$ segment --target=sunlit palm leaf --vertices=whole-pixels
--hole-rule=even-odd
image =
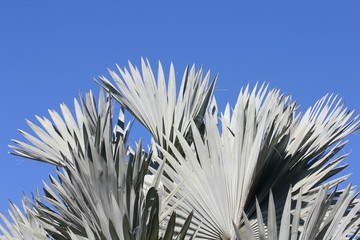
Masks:
[[[262,88],[257,92],[255,88],[250,94],[247,88],[241,92],[231,117],[229,105],[221,116],[221,133],[218,128],[218,120],[216,104],[212,104],[205,120],[206,128],[205,135],[201,136],[194,122],[191,129],[194,141],[194,145],[189,145],[181,132],[174,131],[184,155],[172,143],[168,142],[172,154],[158,144],[158,147],[170,165],[165,166],[164,170],[170,178],[164,176],[162,180],[165,187],[171,190],[176,188],[180,182],[185,181],[169,204],[171,206],[181,199],[186,198],[178,207],[185,215],[193,208],[194,212],[194,223],[198,224],[203,221],[202,230],[199,231],[199,236],[216,239],[220,237],[226,239],[234,236],[232,221],[239,227],[243,224],[242,211],[246,212],[249,219],[256,218],[255,195],[259,198],[260,206],[264,207],[270,188],[274,189],[274,200],[277,208],[282,209],[285,203],[288,187],[292,184],[294,193],[303,187],[304,192],[308,192],[329,178],[334,168],[343,158],[330,159],[343,147],[343,143],[332,148],[331,146],[359,127],[353,120],[349,121],[352,113],[342,110],[342,106],[336,105],[330,114],[331,104],[321,105],[325,98],[313,108],[308,110],[302,118],[295,115],[296,105],[287,97],[280,96],[278,90],[272,90],[265,97],[266,89]]]
[[[180,131],[184,136],[188,133],[190,125],[190,121],[194,121],[199,128],[203,123],[203,119],[215,86],[216,76],[208,88],[210,73],[209,71],[202,82],[203,72],[202,67],[195,73],[195,66],[187,67],[183,76],[178,96],[176,96],[176,87],[175,72],[171,63],[168,84],[166,88],[165,78],[162,66],[160,62],[156,81],[148,61],[146,62],[142,59],[141,63],[142,67],[141,72],[129,62],[130,73],[126,68],[123,70],[118,66],[121,77],[111,69],[109,71],[118,88],[118,89],[108,80],[103,76],[99,77],[102,82],[114,96],[116,100],[136,117],[152,134],[158,143],[162,145],[166,143],[166,139],[173,141],[173,128]]]
[[[302,211],[301,207],[303,198],[302,194],[297,194],[296,207],[291,210],[291,204],[292,200],[291,195],[292,189],[289,191],[282,215],[281,220],[271,217],[277,215],[276,211],[274,207],[269,207],[269,211],[266,224],[264,221],[260,207],[257,208],[257,216],[258,232],[255,232],[247,218],[244,212],[245,224],[240,232],[236,227],[234,229],[242,239],[255,239],[257,235],[259,239],[278,240],[298,239],[303,240],[307,239],[326,240],[331,240],[351,239],[355,237],[359,237],[358,231],[360,222],[360,214],[359,216],[360,203],[353,198],[357,195],[354,191],[350,191],[350,184],[341,195],[337,197],[334,190],[330,195],[328,185],[326,184],[320,188],[312,202],[308,206],[307,211]],[[271,191],[268,204],[274,206],[274,202]],[[275,226],[280,226],[279,231],[271,231]],[[299,225],[300,218],[305,219],[304,223]]]
[[[12,239],[25,240],[49,239],[47,233],[44,229],[43,225],[35,216],[36,213],[32,211],[30,205],[29,201],[26,196],[24,196],[23,203],[24,210],[26,215],[23,214],[17,206],[10,202],[11,210],[9,213],[12,219],[12,224],[1,212],[0,215],[1,218],[5,224],[5,226],[0,225],[0,232],[4,233],[0,237],[1,240],[8,240]]]

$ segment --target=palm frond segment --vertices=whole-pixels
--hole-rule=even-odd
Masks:
[[[336,192],[336,188],[330,191],[328,184],[324,184],[315,194],[312,202],[304,204],[303,199],[307,198],[301,193],[297,195],[294,201],[291,195],[292,189],[289,190],[284,207],[282,212],[281,219],[273,217],[277,215],[274,200],[271,191],[269,196],[267,220],[265,223],[263,213],[257,203],[257,217],[255,221],[257,221],[257,227],[255,230],[245,214],[243,214],[245,223],[240,231],[235,225],[234,230],[238,238],[247,239],[287,240],[289,239],[293,240],[298,239],[302,240],[309,239],[319,240],[330,239],[338,240],[343,239],[353,239],[359,237],[360,216],[359,214],[360,204],[356,197],[356,191],[351,189],[351,184],[339,195]],[[291,206],[293,201],[297,202],[292,210]],[[277,230],[277,225],[280,228]]]
[[[118,66],[120,77],[115,71],[109,70],[111,76],[116,84],[116,87],[107,79],[103,76],[99,77],[101,81],[109,91],[113,94],[115,99],[131,113],[141,123],[149,130],[157,142],[163,145],[166,139],[173,141],[173,129],[179,130],[183,135],[187,135],[190,128],[190,121],[194,121],[198,128],[203,124],[204,116],[212,95],[217,77],[214,78],[209,85],[210,73],[208,71],[203,80],[203,71],[201,67],[197,72],[194,65],[189,69],[189,65],[185,70],[178,95],[176,93],[175,69],[171,63],[167,87],[163,69],[161,63],[159,62],[157,81],[152,71],[149,62],[141,59],[141,72],[129,62],[130,73],[126,68],[123,70]]]
[[[4,214],[0,213],[1,218],[5,224],[5,226],[0,225],[0,232],[4,235],[0,235],[0,239],[3,240],[17,239],[22,240],[35,240],[42,239],[40,240],[49,239],[49,234],[45,231],[44,226],[40,221],[40,220],[36,218],[36,212],[33,211],[31,207],[31,201],[24,195],[23,202],[23,206],[25,214],[14,204],[10,201],[11,212],[9,209],[9,213],[11,217],[12,222],[6,218]]]

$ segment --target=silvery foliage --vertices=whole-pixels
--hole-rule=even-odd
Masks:
[[[66,105],[62,105],[63,120],[55,111],[50,111],[52,121],[38,118],[45,131],[29,121],[30,126],[38,137],[22,132],[31,144],[15,141],[18,146],[13,148],[18,155],[59,166],[58,179],[51,177],[50,186],[44,184],[45,200],[56,208],[56,212],[41,202],[38,194],[32,202],[24,197],[26,217],[12,204],[14,224],[7,222],[10,234],[3,227],[4,239],[11,239],[11,234],[45,236],[49,234],[56,239],[144,239],[162,236],[167,239],[178,237],[212,239],[341,239],[358,237],[359,219],[359,206],[356,190],[350,185],[345,189],[339,189],[338,184],[346,180],[347,176],[333,177],[348,165],[339,165],[347,155],[338,154],[345,145],[344,138],[360,127],[357,121],[336,96],[325,96],[303,114],[297,112],[297,106],[290,96],[281,95],[278,89],[268,90],[268,86],[242,89],[233,109],[228,104],[223,113],[219,112],[213,93],[216,77],[210,82],[210,71],[203,77],[202,67],[197,72],[194,66],[186,68],[177,95],[174,67],[170,67],[167,87],[164,73],[160,62],[156,80],[148,61],[142,60],[141,71],[129,63],[130,71],[118,68],[120,75],[113,71],[109,70],[115,85],[103,76],[98,78],[110,95],[150,131],[153,137],[151,151],[147,154],[143,149],[140,141],[135,152],[126,145],[129,127],[125,128],[122,110],[115,132],[112,132],[112,109],[110,101],[101,96],[97,109],[90,92],[80,104],[75,102],[76,123]]]
[[[31,144],[15,141],[18,146],[12,147],[16,154],[35,160],[53,164],[57,166],[57,178],[50,175],[50,184],[44,183],[45,203],[41,201],[38,191],[32,202],[24,195],[24,206],[26,218],[15,205],[11,204],[12,211],[10,213],[14,222],[9,221],[1,214],[7,228],[1,227],[2,234],[1,239],[157,239],[161,238],[168,239],[178,238],[183,239],[187,230],[186,226],[179,230],[175,231],[175,211],[171,216],[169,221],[160,225],[159,218],[159,197],[155,188],[148,188],[144,191],[143,184],[152,153],[146,153],[142,148],[142,140],[137,145],[136,150],[132,150],[127,144],[130,127],[130,122],[126,127],[122,107],[114,130],[112,130],[113,112],[110,94],[106,98],[101,90],[97,107],[91,92],[86,94],[85,99],[81,98],[81,104],[75,99],[75,108],[76,122],[69,109],[65,105],[61,105],[63,119],[54,111],[49,111],[53,124],[49,119],[37,117],[43,129],[28,121],[29,125],[38,137],[36,138],[26,132],[20,131]],[[191,216],[186,220],[190,223]]]

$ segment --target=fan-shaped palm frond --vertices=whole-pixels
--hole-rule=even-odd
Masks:
[[[130,72],[125,68],[124,71],[118,66],[122,79],[116,72],[109,70],[109,71],[119,90],[108,80],[103,76],[99,77],[101,81],[111,92],[119,103],[132,113],[134,117],[150,131],[158,143],[162,145],[166,143],[166,139],[173,141],[173,129],[179,130],[184,135],[188,134],[191,119],[199,128],[203,123],[204,116],[213,92],[216,80],[216,76],[208,88],[210,73],[209,71],[202,82],[203,71],[201,67],[196,73],[195,66],[187,67],[183,76],[178,96],[176,98],[176,86],[175,73],[172,63],[170,69],[168,84],[166,89],[165,77],[161,63],[159,63],[157,82],[148,61],[146,63],[142,58],[142,76],[138,69],[129,62]]]
[[[12,140],[19,146],[10,146],[18,155],[35,160],[53,164],[59,166],[70,167],[75,164],[71,161],[73,158],[71,150],[85,154],[85,142],[88,138],[100,145],[100,141],[103,137],[112,143],[112,109],[110,103],[106,101],[102,91],[99,99],[99,103],[97,107],[91,91],[85,98],[81,97],[81,104],[74,98],[74,107],[76,116],[75,120],[66,104],[62,104],[61,109],[64,119],[55,111],[49,109],[49,113],[53,122],[46,118],[36,117],[44,129],[29,121],[26,121],[37,136],[37,138],[21,130],[20,131],[24,136],[32,145],[20,141]],[[124,129],[120,128],[125,126],[123,124],[123,112],[122,110],[119,120],[120,121],[115,130],[118,138],[121,135],[126,141],[129,125]]]
[[[163,235],[169,238],[186,234],[187,228],[183,228],[179,231],[175,231],[175,215],[173,215],[168,225],[159,226],[159,203],[157,191],[153,188],[143,191],[143,183],[151,158],[151,153],[147,154],[142,150],[141,139],[135,152],[127,148],[126,140],[128,135],[129,125],[124,129],[124,112],[121,110],[116,128],[112,132],[112,110],[111,101],[106,99],[101,90],[98,108],[91,93],[86,94],[86,100],[82,99],[82,111],[75,99],[75,104],[77,124],[65,105],[61,105],[65,121],[54,111],[50,112],[55,125],[46,119],[39,121],[47,132],[29,122],[31,127],[40,139],[37,139],[29,134],[22,131],[23,135],[35,146],[16,141],[20,147],[13,147],[14,151],[22,156],[62,166],[62,170],[57,168],[57,176],[59,180],[50,175],[50,186],[44,184],[45,199],[54,209],[41,202],[39,198],[32,203],[34,210],[30,211],[32,216],[36,216],[43,232],[56,239],[156,239]],[[187,220],[191,220],[191,214]],[[18,218],[15,224],[19,224]]]
[[[199,236],[212,239],[221,238],[225,239],[234,237],[232,221],[239,227],[243,224],[242,214],[244,210],[250,219],[255,217],[255,196],[258,196],[261,207],[271,187],[275,191],[274,197],[277,207],[281,209],[284,205],[288,187],[293,184],[293,192],[299,191],[301,186],[304,192],[308,192],[331,177],[334,173],[344,168],[343,166],[338,169],[333,169],[345,156],[330,160],[345,144],[331,146],[359,127],[355,120],[348,121],[352,113],[344,110],[338,105],[330,112],[334,99],[327,99],[330,104],[322,105],[326,98],[324,98],[312,108],[308,110],[302,118],[295,115],[296,106],[288,97],[280,96],[278,90],[272,90],[265,96],[266,89],[262,88],[257,93],[256,88],[250,93],[247,88],[239,97],[231,117],[229,105],[221,116],[222,132],[219,132],[217,110],[215,101],[210,107],[205,120],[205,133],[203,137],[193,122],[191,129],[194,143],[190,145],[179,131],[175,131],[175,135],[181,147],[181,153],[171,142],[167,142],[173,154],[169,154],[167,150],[158,145],[158,147],[170,165],[165,166],[164,170],[169,177],[163,176],[162,180],[165,187],[171,190],[177,188],[180,183],[184,181],[175,196],[170,202],[168,206],[174,206],[178,200],[184,199],[177,208],[185,214],[194,209],[194,223],[198,224],[202,222],[202,228],[199,232]],[[164,161],[159,158],[158,162]]]

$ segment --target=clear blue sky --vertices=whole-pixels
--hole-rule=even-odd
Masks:
[[[270,86],[280,88],[283,93],[292,95],[298,102],[303,110],[327,93],[336,93],[342,96],[347,106],[360,114],[360,1],[183,1],[118,1],[102,3],[80,1],[3,1],[0,8],[0,66],[1,80],[0,157],[1,161],[0,176],[0,211],[5,212],[8,208],[8,198],[20,205],[23,190],[27,194],[42,186],[42,180],[48,182],[48,165],[8,155],[10,139],[24,140],[16,129],[29,130],[24,119],[36,122],[35,115],[48,116],[47,108],[59,110],[59,104],[64,102],[72,109],[74,97],[78,97],[79,92],[91,89],[98,93],[98,87],[92,79],[98,75],[107,75],[107,67],[114,69],[116,63],[123,67],[129,59],[139,66],[141,56],[148,57],[154,69],[160,59],[167,70],[170,62],[174,63],[179,81],[187,63],[193,63],[220,74],[215,93],[222,110],[228,100],[233,106],[240,88],[248,83],[252,86],[257,82],[270,82]],[[360,185],[360,132],[348,137],[350,141],[345,150],[352,153],[346,160],[351,165],[345,172],[355,172],[350,180]]]

